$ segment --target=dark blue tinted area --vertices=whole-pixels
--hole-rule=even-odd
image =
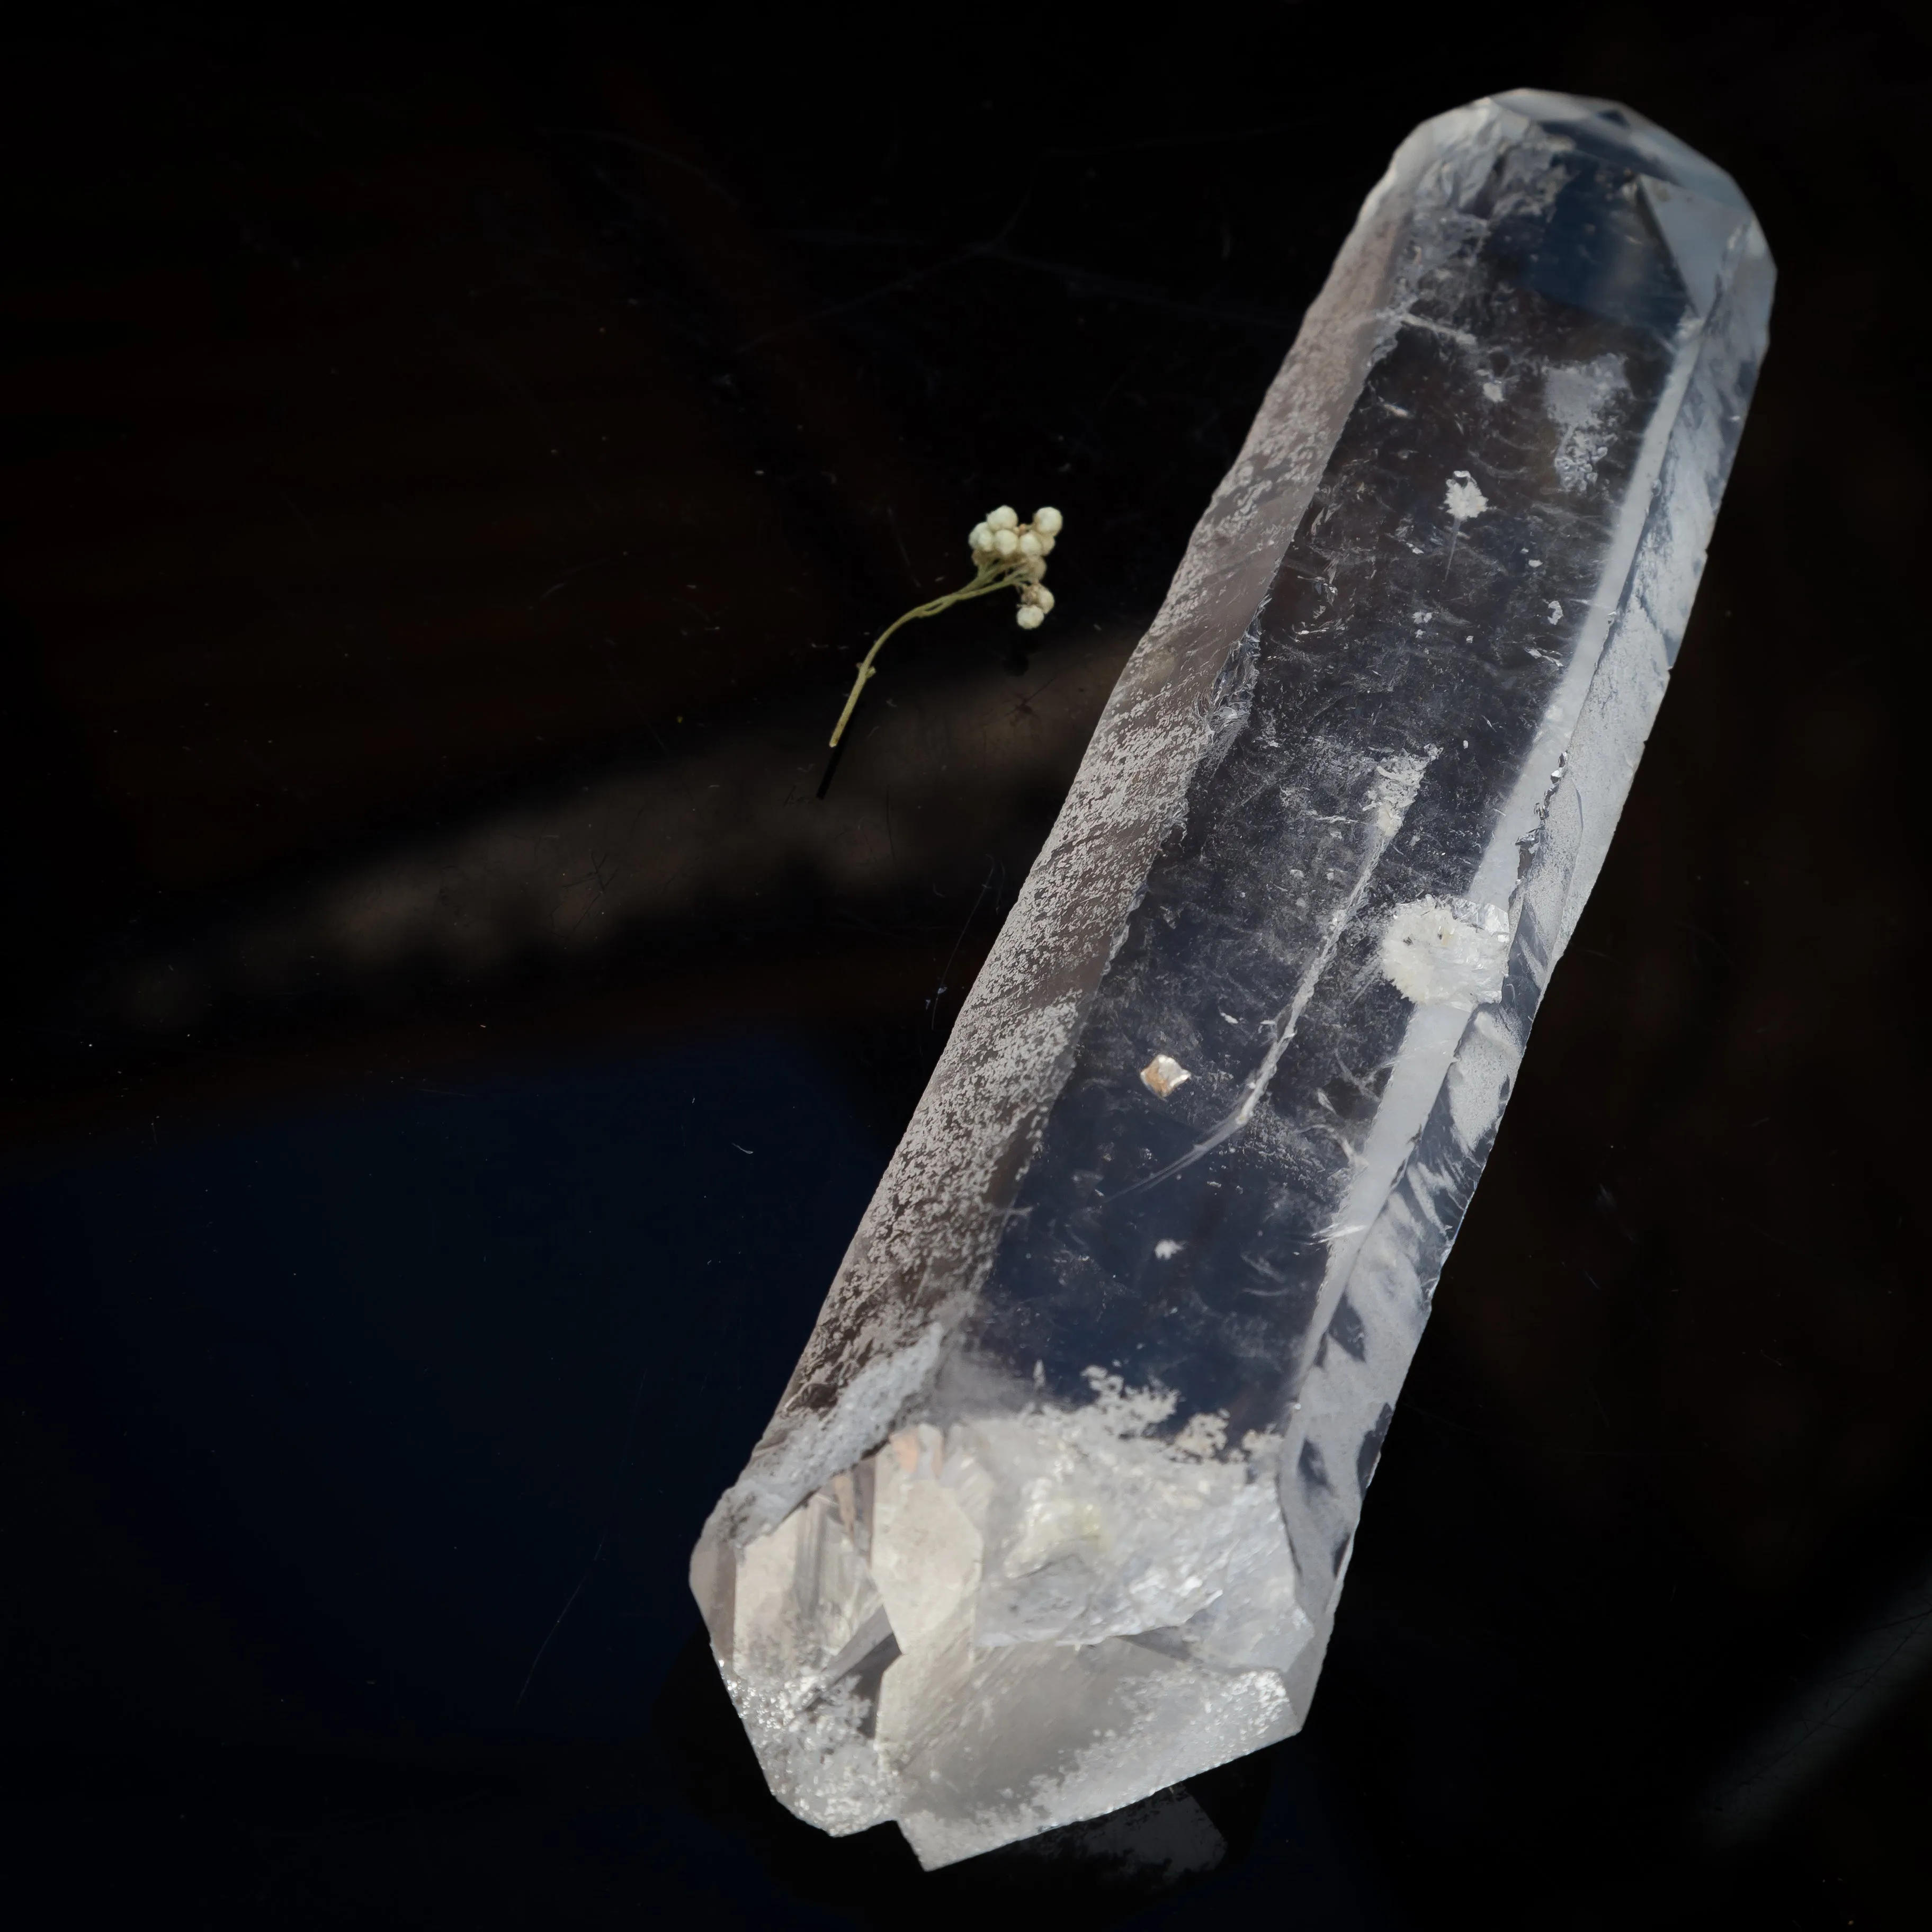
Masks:
[[[212,1690],[316,1741],[392,1741],[419,1732],[611,1737],[634,1730],[696,1618],[682,1564],[705,1514],[768,1416],[887,1150],[861,1130],[826,1064],[799,1038],[775,1034],[395,1093],[10,1165],[0,1196],[16,1268],[6,1324],[8,1394],[86,1441],[104,1540],[133,1546],[157,1587],[210,1633],[188,1670],[146,1694],[170,1720],[194,1728]]]

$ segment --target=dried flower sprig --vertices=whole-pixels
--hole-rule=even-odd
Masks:
[[[1001,505],[974,527],[968,538],[976,568],[974,577],[965,586],[905,612],[877,638],[859,668],[855,681],[829,742],[836,748],[867,682],[874,674],[874,662],[882,646],[898,629],[913,620],[932,616],[958,603],[1010,587],[1017,589],[1020,599],[1016,620],[1023,630],[1036,629],[1054,606],[1054,594],[1043,586],[1046,560],[1064,525],[1060,511],[1049,506],[1038,509],[1030,523],[1022,523],[1012,507]]]

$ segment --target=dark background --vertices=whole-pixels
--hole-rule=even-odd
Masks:
[[[0,1708],[9,1893],[40,1924],[1921,1925],[1932,1922],[1932,1296],[1920,1259],[1931,45],[1913,10],[65,10],[0,62],[6,442],[1,475]],[[927,1876],[890,1828],[834,1842],[766,1796],[708,1661],[683,1579],[686,1552],[766,1413],[1116,673],[1160,596],[1354,210],[1421,117],[1522,83],[1619,97],[1730,168],[1756,202],[1781,271],[1772,352],[1690,634],[1608,866],[1546,1006],[1397,1417],[1311,1724],[1300,1738],[1196,1786],[1229,1850],[1217,1871],[1137,1874],[1072,1840]],[[969,608],[891,646],[842,760],[821,794],[825,736],[854,660],[890,616],[965,573],[964,532],[992,504],[1058,502],[1058,609],[1024,640],[1005,610]]]

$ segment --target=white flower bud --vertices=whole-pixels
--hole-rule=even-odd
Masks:
[[[1054,604],[1054,594],[1048,590],[1041,585],[1034,588],[1031,592],[1032,601],[1035,602],[1042,614],[1051,611]]]
[[[1049,554],[1054,546],[1055,538],[1051,533],[1040,537],[1040,550],[1042,554]]]
[[[993,532],[994,546],[998,555],[1003,557],[1010,557],[1016,553],[1019,548],[1018,540],[1010,527],[1001,526],[995,529]]]
[[[1018,542],[1020,553],[1030,558],[1040,556],[1043,553],[1041,541],[1030,530],[1018,537]]]
[[[992,512],[985,521],[995,532],[1003,530],[1010,531],[1017,530],[1018,519],[1014,509],[1010,506],[1001,506]]]
[[[1026,604],[1022,606],[1016,613],[1016,620],[1021,628],[1029,631],[1037,628],[1044,620],[1044,612],[1036,605]]]
[[[1032,520],[1035,529],[1047,538],[1057,536],[1064,527],[1063,514],[1056,508],[1046,506],[1036,511]]]
[[[969,536],[969,547],[975,552],[991,551],[994,547],[994,536],[991,528],[986,522],[982,521],[974,526]]]

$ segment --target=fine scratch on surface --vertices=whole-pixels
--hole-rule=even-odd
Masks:
[[[1154,286],[1066,262],[1020,254],[1004,245],[1012,224],[990,241],[971,244],[842,301],[776,325],[739,344],[740,353],[870,304],[978,260],[1050,278],[1074,292],[1123,301],[1166,312],[1273,332],[1281,330],[1283,320],[1278,312],[1263,306],[1224,302],[1204,302],[1172,296]]]
[[[513,1718],[520,1711],[544,1655],[594,1573],[609,1540],[608,1528],[602,1534],[589,1564],[536,1653],[512,1709]],[[638,1382],[628,1414],[624,1438],[613,1475],[612,1488],[614,1496],[619,1492],[629,1460],[638,1416],[650,1376],[652,1360],[647,1358]]]
[[[950,976],[960,949],[1000,868],[996,858],[989,864],[988,871],[951,950],[934,993],[926,1002],[929,1020],[929,1030],[936,1027],[939,1001],[950,989]]]
[[[601,1538],[589,1565],[538,1649],[512,1710],[513,1717],[520,1711],[543,1658],[587,1583],[604,1550],[605,1539]]]

